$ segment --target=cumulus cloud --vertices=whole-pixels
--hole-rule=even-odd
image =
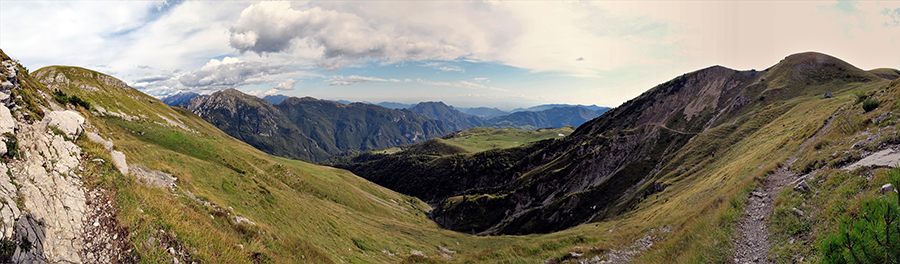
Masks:
[[[276,85],[273,89],[274,90],[294,90],[294,87],[295,85],[298,81],[292,79],[288,79]]]
[[[226,57],[220,61],[212,58],[208,63],[198,70],[186,73],[178,78],[179,83],[187,87],[201,87],[207,89],[220,89],[233,87],[248,84],[263,83],[269,81],[262,77],[269,75],[285,73],[296,70],[284,65],[269,65],[258,62],[243,62],[236,58]]]
[[[212,59],[198,70],[183,72],[166,72],[161,74],[147,76],[134,80],[131,85],[148,93],[159,96],[163,96],[187,90],[192,90],[200,93],[217,90],[240,87],[248,85],[274,82],[278,76],[287,75],[301,75],[308,74],[286,65],[251,61],[243,61],[236,58],[226,57],[221,60]],[[290,78],[273,86],[273,90],[292,90],[298,81]]]
[[[230,29],[230,46],[241,52],[254,52],[259,54],[287,52],[298,46],[323,50],[316,62],[317,66],[329,70],[336,70],[351,64],[373,60],[381,60],[389,62],[412,61],[429,59],[436,60],[453,60],[467,53],[455,46],[438,42],[424,41],[412,36],[392,31],[389,27],[377,28],[356,14],[327,10],[317,7],[306,10],[296,10],[291,7],[289,2],[262,2],[243,9],[240,17]]]

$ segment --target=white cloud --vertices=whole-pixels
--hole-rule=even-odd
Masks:
[[[465,72],[465,70],[461,68],[454,66],[443,66],[438,68],[439,70],[447,72],[448,71]]]
[[[267,91],[263,94],[268,95],[273,95],[278,93],[279,91],[279,89],[272,89]],[[258,90],[257,92],[259,92]]]
[[[385,79],[373,77],[368,77],[352,75],[348,77],[339,76],[335,76],[331,79],[324,81],[326,82],[330,82],[329,86],[350,85],[363,83],[380,82],[402,82],[397,79]]]
[[[297,70],[285,65],[271,65],[255,62],[243,62],[236,58],[226,57],[221,60],[212,59],[199,70],[186,73],[178,77],[180,84],[186,87],[205,89],[214,89],[216,90],[240,86],[247,84],[253,84],[269,82],[266,76],[292,72]]]
[[[212,59],[199,69],[194,71],[156,75],[139,78],[130,84],[150,94],[164,95],[186,90],[191,90],[201,93],[224,89],[241,87],[247,85],[273,82],[280,76],[288,74],[293,75],[301,75],[308,74],[286,65],[277,65],[260,62],[246,62],[236,58],[226,57],[221,60]],[[290,79],[275,85],[275,89],[282,90],[291,90],[297,81]]]
[[[439,62],[428,62],[423,64],[422,65],[422,66],[437,69],[444,72],[459,72],[464,73],[465,69],[462,68],[454,65],[446,65],[445,63]]]
[[[295,85],[298,81],[292,79],[288,79],[276,85],[273,90],[294,90],[294,87]]]
[[[319,67],[331,70],[336,70],[355,63],[377,60],[384,60],[391,63],[395,62],[431,59],[436,60],[451,60],[467,54],[462,50],[452,45],[420,39],[414,35],[394,31],[389,27],[379,27],[355,14],[323,9],[316,7],[305,10],[294,10],[288,2],[261,2],[243,10],[240,17],[230,28],[230,45],[241,52],[254,52],[259,54],[289,52],[295,49],[322,49],[321,56],[317,58],[316,63]]]

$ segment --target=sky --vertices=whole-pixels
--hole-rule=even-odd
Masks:
[[[231,87],[258,96],[273,94],[336,100],[414,103],[422,101],[440,101],[459,107],[495,107],[507,109],[553,103],[594,105],[614,107],[676,76],[715,65],[741,70],[766,69],[791,54],[814,50],[840,58],[862,69],[900,68],[900,1],[412,1],[314,1],[310,2],[244,1],[0,1],[0,49],[32,70],[51,65],[79,66],[109,74],[152,96],[162,97],[181,92],[210,93]]]

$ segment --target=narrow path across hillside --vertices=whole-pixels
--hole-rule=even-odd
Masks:
[[[770,248],[770,244],[768,228],[769,219],[773,212],[774,208],[773,202],[778,193],[801,176],[790,171],[790,166],[797,160],[797,156],[807,145],[820,137],[822,131],[831,125],[831,118],[829,118],[824,126],[818,130],[815,134],[800,145],[799,149],[778,168],[763,181],[763,186],[751,192],[750,198],[745,206],[745,215],[740,224],[739,231],[742,239],[737,242],[737,246],[733,256],[734,263],[740,264],[749,263],[771,263],[767,258]]]
[[[770,243],[768,235],[768,221],[774,209],[773,203],[774,199],[779,192],[796,178],[796,175],[788,169],[794,158],[784,165],[780,167],[772,174],[768,175],[764,182],[764,186],[753,191],[745,207],[745,216],[740,225],[740,232],[742,239],[738,244],[734,256],[734,261],[739,264],[748,263],[772,263],[767,260],[767,256],[770,249]]]

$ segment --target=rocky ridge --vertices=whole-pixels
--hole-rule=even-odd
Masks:
[[[12,246],[12,252],[2,252],[0,261],[19,263],[105,263],[126,261],[124,257],[128,247],[120,242],[123,230],[117,229],[113,207],[102,189],[85,189],[82,179],[83,170],[81,148],[74,143],[89,126],[79,112],[67,110],[50,102],[50,109],[43,107],[44,119],[33,121],[17,110],[14,118],[11,111],[24,107],[7,100],[0,108],[0,131],[4,144],[1,153],[4,157],[0,167],[0,216],[2,231],[0,239],[4,245]],[[3,60],[5,81],[0,92],[8,98],[15,90],[21,89],[19,81],[22,74],[14,60]],[[105,80],[110,83],[117,84],[111,80]]]

